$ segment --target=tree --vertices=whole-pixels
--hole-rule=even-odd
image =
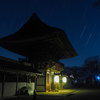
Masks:
[[[100,0],[96,1],[94,4],[94,9],[96,7],[100,7]]]
[[[91,74],[98,74],[99,70],[98,71],[99,63],[99,56],[95,56],[91,57],[88,57],[84,62],[84,63],[83,67],[87,68],[87,69],[90,73]]]

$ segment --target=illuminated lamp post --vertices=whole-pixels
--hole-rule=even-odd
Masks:
[[[58,91],[57,86],[59,82],[59,75],[55,75],[54,79],[55,85],[56,83],[56,87],[55,91],[59,92]]]
[[[98,76],[97,75],[97,79],[100,80],[100,77]]]
[[[97,76],[97,87],[100,81],[100,76]]]
[[[65,83],[66,85],[67,80],[67,79],[68,78],[64,77],[62,79],[62,90],[64,85]]]

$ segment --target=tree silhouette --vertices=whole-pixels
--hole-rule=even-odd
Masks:
[[[87,70],[88,70],[93,74],[98,74],[99,70],[98,72],[99,62],[99,56],[92,56],[94,57],[90,57],[85,60],[84,63],[83,67],[87,68]]]
[[[93,6],[95,7],[93,8],[100,7],[100,0],[99,0],[95,2]]]

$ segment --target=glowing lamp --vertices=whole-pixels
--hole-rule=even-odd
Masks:
[[[77,83],[77,80],[75,80],[75,83]]]
[[[65,77],[64,76],[62,80],[64,84],[65,83],[67,82],[67,78]]]
[[[58,75],[54,77],[54,82],[58,83],[59,81],[59,76]]]
[[[100,80],[100,77],[98,75],[97,79]]]

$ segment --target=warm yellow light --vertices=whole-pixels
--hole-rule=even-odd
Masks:
[[[67,78],[65,77],[64,76],[62,80],[65,84],[67,82]]]
[[[54,79],[54,80],[57,84],[59,81],[59,76],[55,76]]]

